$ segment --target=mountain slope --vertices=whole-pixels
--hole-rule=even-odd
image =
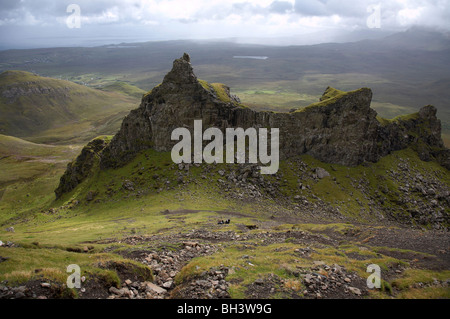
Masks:
[[[58,184],[59,177],[64,171],[67,165],[80,150],[80,146],[52,145],[37,144],[14,137],[2,135],[0,135],[0,224],[6,219],[13,218],[20,214],[28,212],[49,205],[54,199],[52,191]]]
[[[419,112],[390,120],[379,118],[370,107],[371,90],[367,88],[349,92],[328,88],[321,100],[305,109],[283,114],[256,112],[241,105],[225,86],[196,80],[187,55],[174,62],[174,68],[159,86],[144,96],[141,106],[125,119],[121,130],[113,140],[108,136],[94,138],[68,167],[60,182],[56,202],[47,187],[57,183],[55,176],[49,178],[46,189],[32,190],[37,199],[32,211],[16,210],[29,191],[24,186],[4,192],[11,205],[2,210],[0,236],[8,247],[0,247],[0,280],[6,285],[0,293],[0,298],[16,298],[16,284],[25,286],[24,297],[35,298],[41,294],[48,298],[60,298],[38,283],[48,283],[70,296],[84,298],[342,298],[448,298],[449,259],[450,173],[431,156],[425,161],[420,158],[442,149],[435,109],[430,106],[423,107]],[[375,149],[390,150],[375,162],[364,162],[350,166],[330,163],[326,157],[321,161],[306,153],[291,155],[280,161],[280,168],[276,175],[262,175],[257,164],[174,164],[169,151],[157,150],[155,146],[163,147],[171,128],[183,120],[190,125],[192,119],[201,118],[208,124],[224,123],[220,120],[237,114],[230,126],[250,123],[259,117],[308,120],[303,124],[319,137],[312,138],[307,146],[319,147],[328,133],[346,130],[346,150],[350,153],[367,142],[366,138],[376,136]],[[0,148],[17,147],[13,152],[44,152],[48,149],[12,138],[0,136]],[[79,264],[85,279],[81,289],[66,289],[68,264]],[[378,289],[367,289],[368,265],[380,266],[381,282]],[[366,134],[358,123],[363,115],[373,134]],[[339,134],[321,149],[327,151],[339,141]],[[100,168],[103,159],[110,159],[115,168]],[[352,147],[352,138],[362,138],[364,143]],[[303,139],[294,129],[290,140]],[[14,231],[5,231],[6,227],[14,227]]]
[[[101,88],[103,91],[112,92],[117,92],[137,98],[141,99],[140,98],[147,92],[139,88],[128,83],[118,81],[111,84],[109,84]]]
[[[124,119],[121,129],[112,140],[101,138],[91,141],[76,160],[69,165],[55,193],[59,199],[76,189],[76,195],[87,185],[93,185],[92,192],[106,198],[123,189],[135,191],[139,188],[138,194],[151,194],[153,189],[164,190],[166,185],[185,184],[185,179],[176,172],[177,168],[190,170],[190,164],[175,165],[170,159],[168,154],[175,143],[171,138],[171,132],[178,127],[184,127],[191,131],[194,119],[203,119],[203,127],[236,128],[264,127],[279,128],[279,138],[280,170],[273,175],[264,175],[257,168],[258,164],[219,164],[228,181],[216,181],[228,191],[235,189],[234,183],[244,182],[244,188],[256,189],[257,194],[266,194],[271,198],[287,203],[292,199],[297,200],[303,196],[291,198],[296,189],[311,190],[314,186],[306,186],[306,181],[311,178],[322,184],[310,195],[328,199],[319,211],[337,214],[360,216],[364,210],[370,215],[388,216],[409,223],[412,217],[420,223],[431,223],[441,227],[447,227],[449,223],[447,204],[448,180],[445,176],[450,166],[450,151],[443,146],[440,124],[434,106],[425,106],[418,112],[388,120],[376,116],[376,112],[370,108],[372,93],[368,87],[346,93],[329,87],[318,103],[288,113],[256,112],[240,104],[238,99],[230,94],[226,86],[213,86],[198,80],[193,71],[189,55],[185,54],[182,58],[175,60],[172,69],[165,77],[162,83],[143,97],[141,105]],[[439,178],[435,183],[440,187],[427,194],[428,182],[424,185],[413,177],[423,168],[434,170]],[[408,173],[408,183],[394,176],[387,183],[384,174],[399,167],[411,168],[415,173]],[[363,192],[356,199],[357,206],[338,206],[338,214],[334,209],[337,199],[346,199],[348,193],[360,193],[363,187]],[[398,193],[397,188],[405,189],[407,193],[424,191],[427,200],[417,199],[414,205],[402,198],[402,192]],[[396,150],[409,157],[404,166],[401,160],[393,164],[389,159]],[[207,164],[195,167],[194,180],[200,176],[208,176]],[[439,216],[427,216],[434,208],[428,204],[435,194],[437,199]],[[120,186],[111,175],[127,178]],[[300,163],[310,161],[321,168],[299,165],[298,158]],[[352,181],[344,188],[348,181],[336,180],[343,175]],[[417,202],[424,202],[418,212]],[[119,186],[119,190],[115,189],[107,185]],[[224,89],[219,94],[218,87]],[[156,176],[153,180],[148,174]]]
[[[127,110],[136,102],[136,98],[116,93],[99,91],[67,81],[37,76],[31,73],[20,71],[7,71],[0,74],[0,133],[21,137],[38,137],[52,141],[66,138],[70,131],[70,138],[79,137],[84,141],[91,138],[99,133],[113,133],[117,127],[117,116],[122,117]],[[102,130],[102,132],[88,132],[91,130]],[[116,127],[112,127],[111,123],[115,123]]]
[[[243,106],[236,97],[230,95],[228,89],[220,93],[213,86],[202,84],[194,74],[189,55],[185,54],[182,58],[175,60],[172,69],[164,78],[163,82],[143,97],[140,107],[134,110],[125,118],[121,128],[102,155],[102,167],[117,167],[131,159],[140,151],[149,148],[161,151],[170,151],[175,143],[171,137],[172,130],[179,127],[185,127],[193,131],[194,119],[203,119],[203,127],[240,127],[246,129],[252,127],[270,127],[279,128],[280,139],[279,154],[282,159],[307,153],[324,162],[353,166],[360,164],[366,161],[374,162],[393,151],[403,149],[413,144],[419,145],[422,159],[427,160],[435,155],[446,168],[450,167],[448,158],[449,151],[444,148],[441,136],[441,122],[436,116],[437,110],[432,106],[425,106],[419,112],[403,118],[399,121],[380,121],[371,106],[373,92],[367,88],[346,92],[328,88],[320,102],[288,113],[276,112],[259,112]]]

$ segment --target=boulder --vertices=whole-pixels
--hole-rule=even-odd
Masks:
[[[330,176],[330,174],[324,169],[319,167],[315,169],[315,172],[318,178],[321,179],[325,178],[326,177]]]
[[[153,292],[159,294],[163,294],[167,292],[167,290],[154,284],[150,282],[146,282],[146,287],[147,291]]]

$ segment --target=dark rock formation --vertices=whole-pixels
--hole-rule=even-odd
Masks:
[[[55,191],[57,198],[68,192],[72,190],[80,183],[89,176],[93,169],[94,165],[98,164],[101,152],[106,146],[109,143],[106,139],[99,137],[90,142],[82,149],[81,153],[73,162],[69,163],[66,170],[64,174],[60,179],[60,183],[58,187]]]
[[[242,105],[237,97],[230,95],[229,88],[221,84],[209,84],[196,78],[187,53],[183,57],[174,61],[173,68],[165,77],[162,83],[144,96],[139,107],[131,112],[124,120],[120,130],[114,137],[109,145],[95,140],[88,145],[74,163],[70,164],[56,192],[58,197],[62,194],[71,190],[87,176],[94,156],[100,156],[100,168],[120,167],[133,159],[138,152],[151,148],[160,151],[170,151],[177,142],[171,140],[171,133],[175,128],[186,127],[193,133],[194,120],[202,119],[204,130],[209,127],[216,127],[224,131],[228,127],[280,128],[280,158],[284,159],[303,154],[308,154],[324,162],[353,166],[366,162],[374,162],[393,151],[413,147],[418,153],[421,159],[427,161],[434,159],[450,170],[450,151],[444,147],[441,137],[441,125],[433,106],[425,106],[419,112],[389,120],[377,118],[377,112],[370,108],[372,92],[368,87],[349,92],[341,91],[328,87],[320,101],[305,108],[288,113],[266,112],[257,112]]]
[[[393,120],[382,120],[378,130],[378,145],[379,153],[382,157],[392,151],[404,149],[409,146],[413,147],[417,152],[420,158],[424,161],[429,161],[434,158],[443,166],[450,170],[450,150],[445,148],[441,136],[441,125],[440,120],[436,118],[437,109],[433,106],[427,105],[418,112],[413,114],[399,117]]]
[[[139,108],[131,112],[125,119],[119,132],[102,154],[101,164],[102,168],[122,166],[140,151],[149,148],[153,148],[159,151],[170,151],[176,142],[171,140],[171,133],[175,128],[182,127],[193,129],[194,120],[203,119],[203,128],[217,127],[223,130],[227,127],[258,127],[280,128],[280,155],[282,159],[302,154],[309,154],[322,161],[351,166],[357,165],[367,161],[374,162],[393,151],[403,149],[415,143],[422,159],[429,160],[434,156],[449,169],[449,152],[443,148],[440,122],[436,116],[436,109],[432,106],[426,106],[417,113],[394,120],[378,121],[376,112],[370,107],[373,92],[366,87],[349,93],[328,88],[319,102],[302,109],[288,113],[258,112],[242,106],[237,99],[229,94],[229,89],[223,86],[220,93],[218,87],[200,82],[193,72],[189,57],[186,53],[183,57],[174,61],[173,69],[166,75],[163,82],[144,97]]]

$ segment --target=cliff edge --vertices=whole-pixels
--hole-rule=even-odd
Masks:
[[[441,137],[441,125],[433,106],[426,106],[417,113],[392,120],[378,119],[376,111],[371,108],[372,92],[368,87],[349,92],[341,91],[328,87],[320,101],[305,108],[288,113],[264,112],[257,112],[241,105],[237,97],[230,95],[229,88],[223,85],[212,85],[197,79],[191,65],[189,56],[185,53],[183,57],[174,61],[173,68],[165,77],[163,82],[143,97],[140,107],[129,114],[123,122],[121,129],[104,151],[101,160],[101,168],[122,166],[142,149],[153,148],[159,151],[170,151],[175,143],[171,138],[171,132],[177,127],[186,127],[193,131],[194,120],[202,119],[204,128],[217,127],[223,130],[228,127],[256,128],[263,127],[280,128],[280,155],[282,159],[303,154],[308,154],[324,162],[353,166],[360,164],[366,161],[375,162],[392,151],[399,150],[415,144],[423,160],[429,160],[434,157],[443,165],[449,169],[449,152],[444,147]]]

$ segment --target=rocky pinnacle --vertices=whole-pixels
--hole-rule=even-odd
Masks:
[[[403,149],[411,145],[419,145],[422,159],[438,158],[443,165],[449,168],[448,150],[444,149],[441,137],[440,121],[436,118],[436,109],[432,106],[426,106],[417,113],[398,121],[393,121],[383,124],[378,120],[376,111],[371,108],[372,91],[368,88],[362,88],[348,93],[329,88],[319,102],[300,110],[296,110],[289,113],[267,112],[257,112],[239,104],[237,99],[229,94],[229,88],[225,87],[226,99],[219,99],[216,90],[210,85],[202,85],[195,75],[187,53],[183,57],[174,61],[172,70],[165,76],[163,82],[143,97],[140,107],[129,114],[125,119],[119,132],[102,154],[101,164],[103,168],[121,166],[134,157],[139,151],[150,148],[160,151],[170,151],[174,144],[171,138],[171,132],[178,127],[193,129],[194,120],[203,119],[203,128],[216,127],[223,129],[227,127],[273,127],[280,128],[280,153],[281,159],[303,154],[309,154],[324,162],[353,166],[360,164],[366,161],[374,162],[393,151]]]

